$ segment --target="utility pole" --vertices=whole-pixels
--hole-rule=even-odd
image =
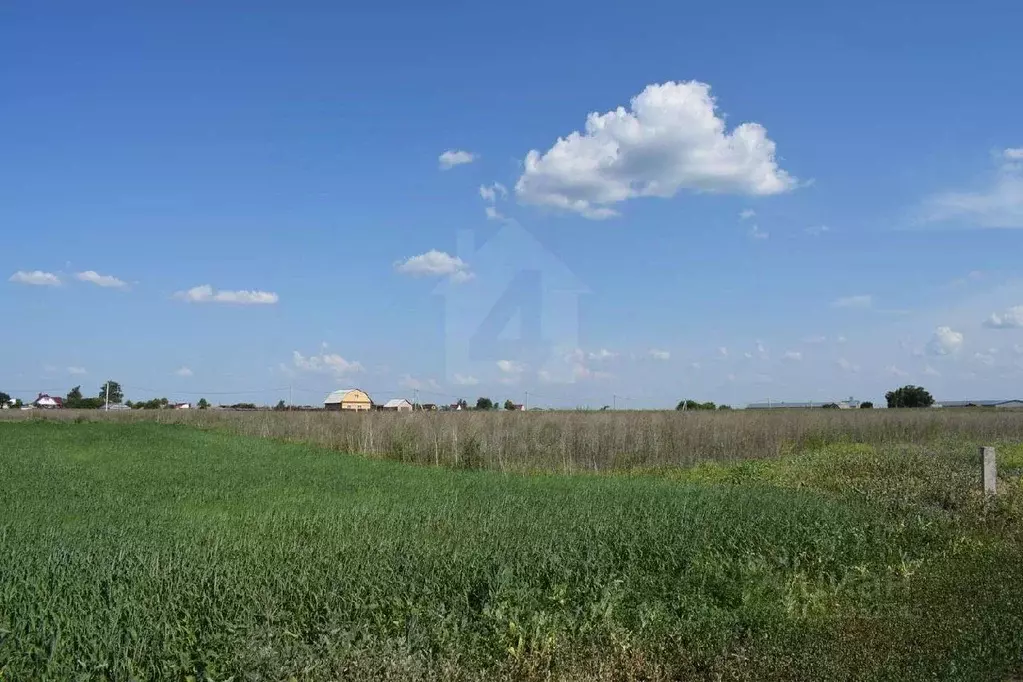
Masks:
[[[616,394],[613,394],[613,410],[617,410],[617,398]]]
[[[293,407],[293,386],[289,384],[289,398],[288,402],[289,406],[289,412]]]
[[[528,398],[529,392],[525,390],[524,410],[524,411],[528,411]]]
[[[108,379],[105,386],[105,405],[104,410],[109,412],[109,385],[110,381]]]
[[[414,396],[413,409],[416,409],[419,404],[419,390],[418,388],[414,388]]]

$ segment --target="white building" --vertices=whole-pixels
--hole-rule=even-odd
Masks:
[[[383,410],[397,411],[400,412],[409,412],[413,411],[413,406],[411,402],[403,398],[396,398],[387,401],[382,407]]]

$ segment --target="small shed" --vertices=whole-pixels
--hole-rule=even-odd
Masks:
[[[413,411],[413,406],[411,402],[404,398],[395,398],[390,400],[389,400],[383,405],[381,409],[385,410],[401,412],[409,412]]]
[[[331,411],[367,411],[372,409],[373,403],[371,399],[366,392],[356,388],[340,389],[329,394],[324,401],[324,409]]]

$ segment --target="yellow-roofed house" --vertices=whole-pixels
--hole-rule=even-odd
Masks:
[[[373,403],[371,399],[365,391],[355,388],[348,389],[340,389],[329,394],[324,401],[325,410],[334,411],[368,411],[372,409]]]

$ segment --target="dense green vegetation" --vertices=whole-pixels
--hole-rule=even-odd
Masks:
[[[973,446],[949,442],[938,448],[823,445],[785,458],[608,476],[526,476],[411,466],[342,455],[321,448],[153,423],[23,422],[0,422],[0,679],[212,679],[629,679],[1002,679],[1019,670],[1023,644],[1023,590],[1019,589],[1023,519],[1018,475],[1023,449],[1002,446],[1003,493],[988,503],[976,493],[978,475]]]

